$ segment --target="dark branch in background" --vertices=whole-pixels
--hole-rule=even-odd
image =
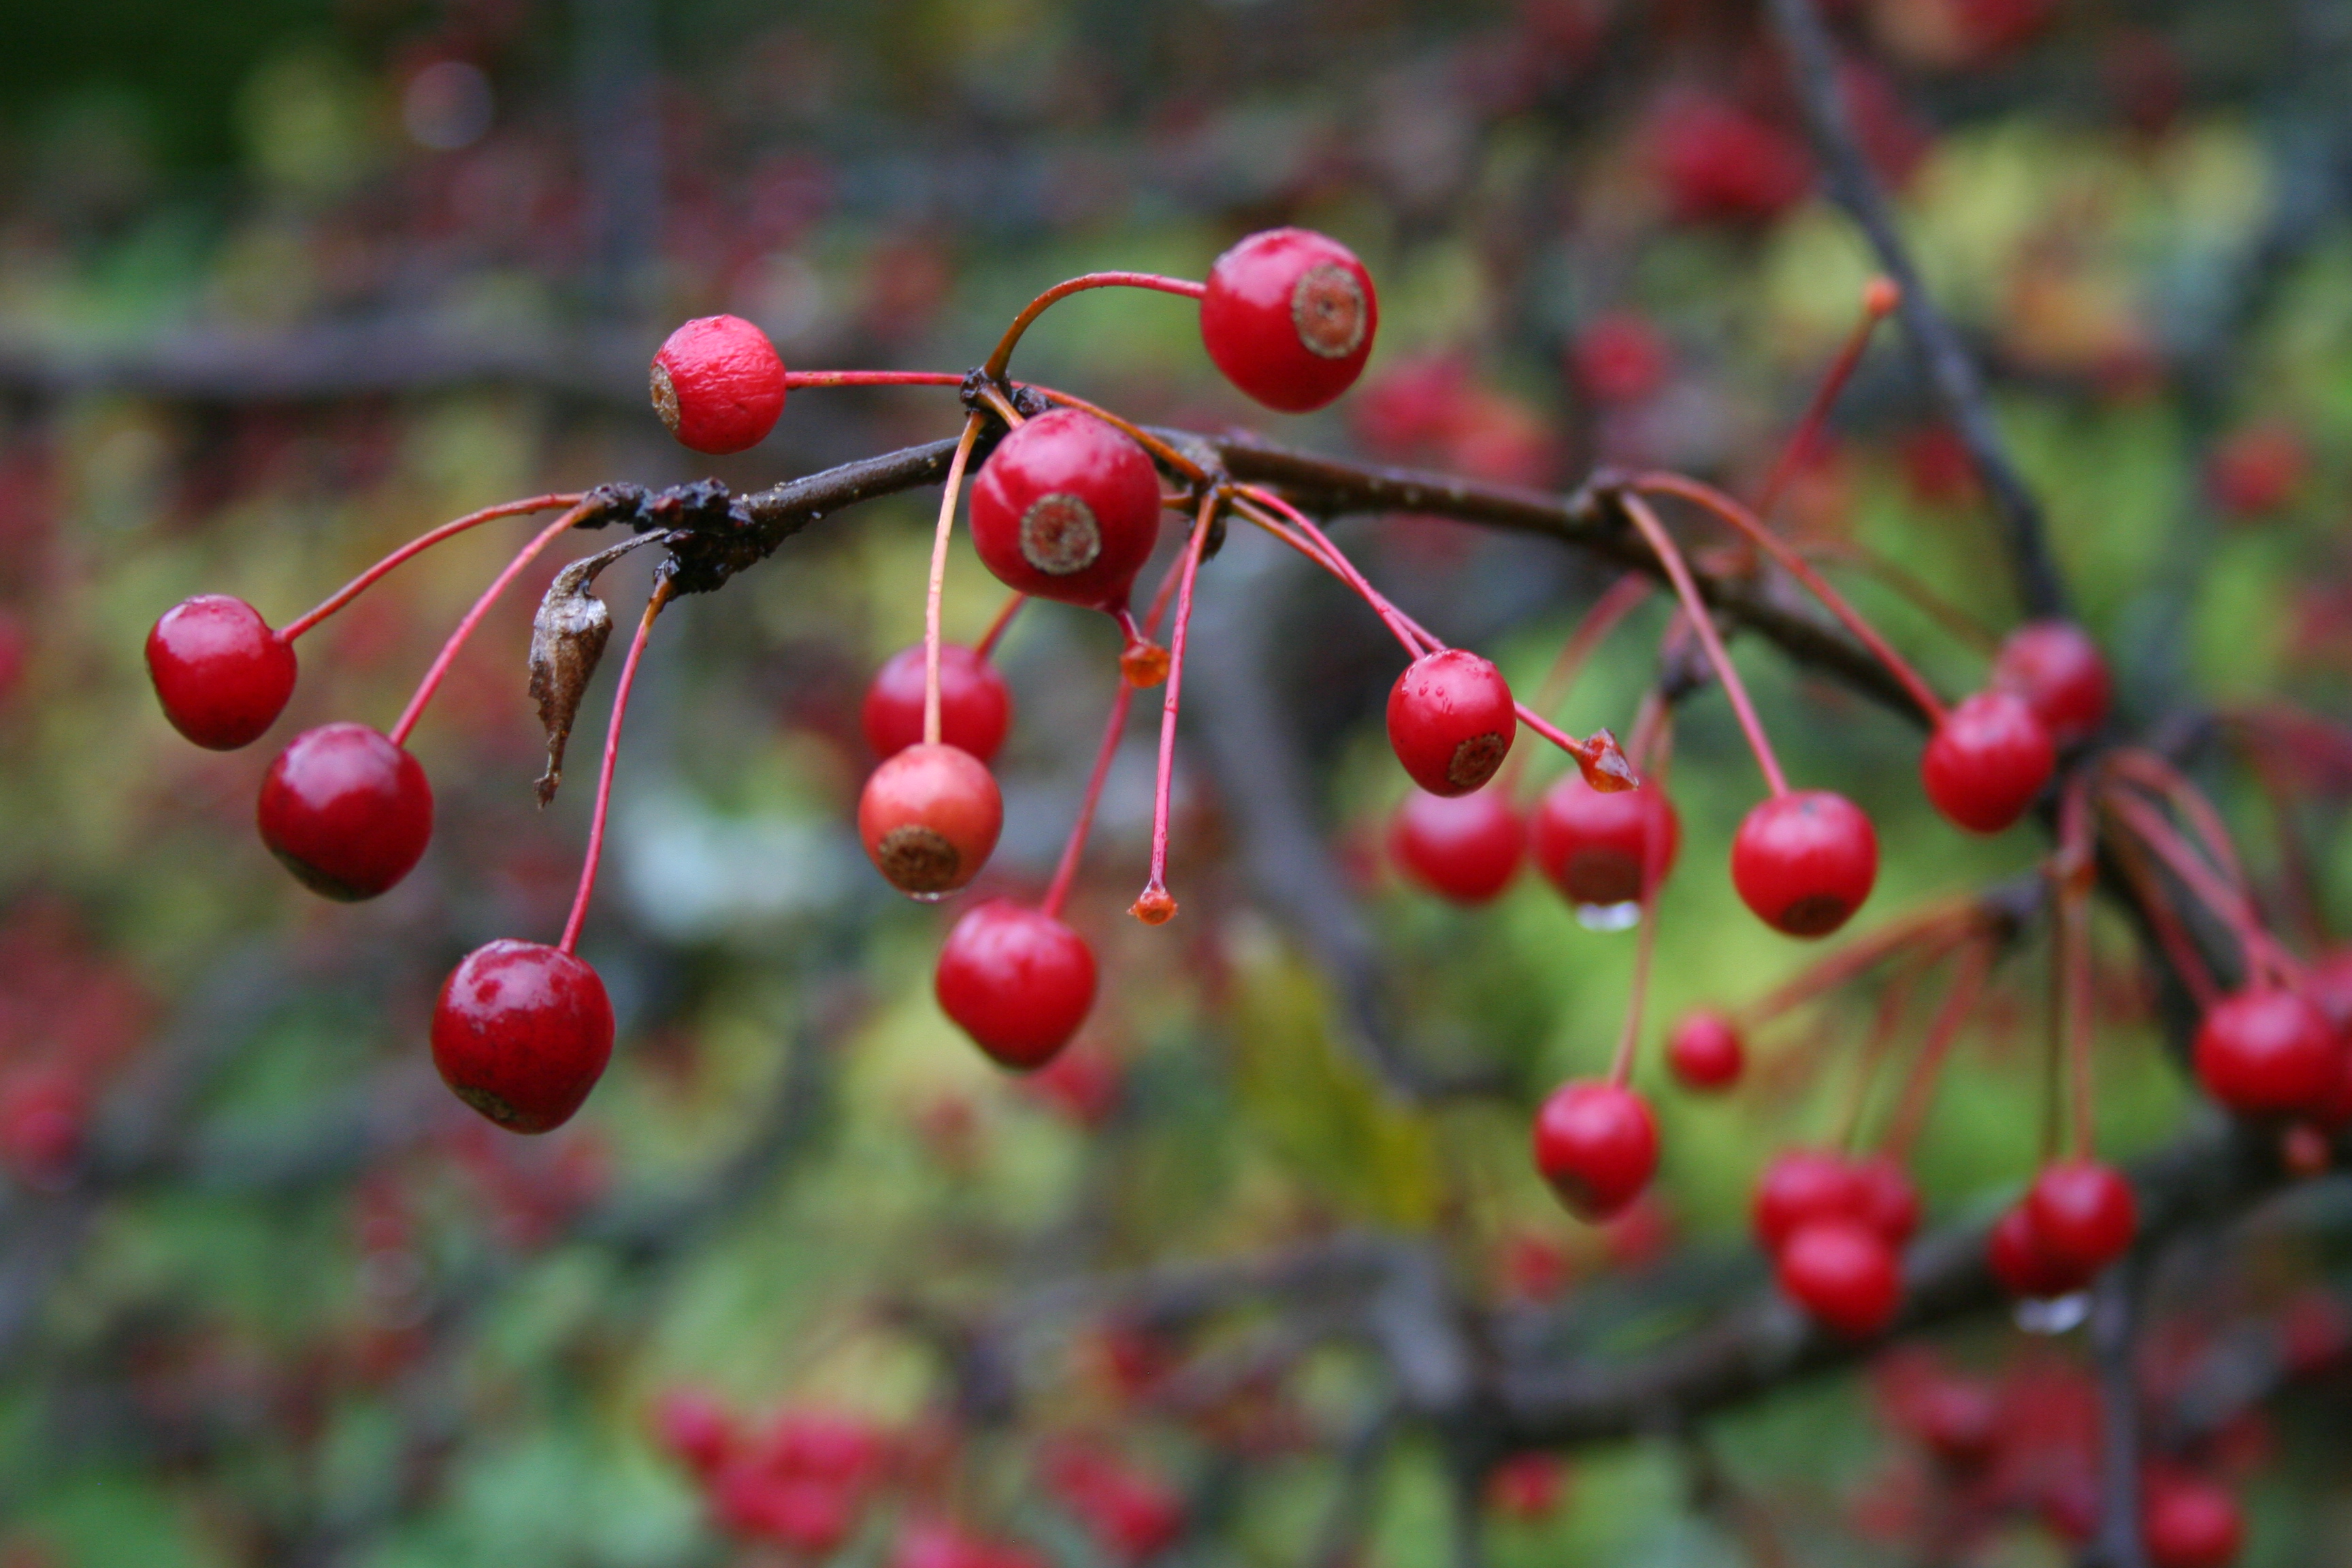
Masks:
[[[1826,166],[1831,194],[1863,229],[1881,268],[1902,288],[1900,317],[1923,369],[1983,480],[2004,529],[2018,599],[2030,617],[2055,617],[2069,615],[2069,597],[2051,554],[2042,509],[2012,461],[1990,409],[1980,374],[1958,334],[1932,301],[1895,223],[1892,209],[1854,132],[1844,100],[1834,44],[1812,0],[1770,0],[1770,13],[1793,59],[1795,83],[1816,150]]]
[[[2146,1290],[2154,1260],[2151,1242],[2144,1240],[2105,1274],[2097,1286],[2090,1322],[2090,1338],[2096,1364],[2101,1403],[2101,1477],[2102,1513],[2095,1542],[2085,1558],[2092,1568],[2148,1568],[2141,1529],[2141,1417],[2138,1358],[2139,1329]]]

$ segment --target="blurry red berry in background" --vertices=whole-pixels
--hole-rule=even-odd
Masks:
[[[2200,1478],[2179,1476],[2149,1479],[2143,1502],[2142,1531],[2151,1568],[2225,1568],[2237,1558],[2245,1534],[2242,1513],[2234,1497],[2217,1482]]]
[[[1391,823],[1390,853],[1411,880],[1427,890],[1459,904],[1475,905],[1493,900],[1513,881],[1525,851],[1526,826],[1502,787],[1452,796],[1436,795],[1416,788],[1400,805]]]
[[[1566,1494],[1569,1468],[1566,1460],[1549,1453],[1521,1453],[1501,1461],[1487,1474],[1486,1495],[1490,1508],[1506,1518],[1533,1522],[1549,1519],[1558,1511]]]
[[[1948,426],[1937,425],[1916,429],[1904,436],[1897,444],[1897,460],[1911,499],[1924,505],[1947,506],[1973,500],[1980,491],[1974,462],[1962,437]]]
[[[2234,521],[2251,521],[2278,512],[2293,502],[2309,477],[2312,463],[2303,437],[2292,426],[2281,421],[2268,420],[2240,427],[2217,443],[2208,458],[2206,483],[2215,506]]]
[[[1592,401],[1607,405],[1643,402],[1664,387],[1675,368],[1672,344],[1649,318],[1636,310],[1620,309],[1594,316],[1577,335],[1568,353],[1568,370],[1575,385]]]
[[[0,610],[0,711],[5,711],[12,702],[22,682],[29,658],[31,644],[30,631],[24,618],[11,612]]]
[[[1010,689],[995,665],[968,647],[942,642],[940,652],[941,742],[966,752],[984,764],[992,761],[1009,729],[1013,710]],[[919,644],[897,652],[878,668],[865,696],[860,713],[862,732],[877,758],[886,758],[921,742],[927,683],[925,648]]]
[[[1793,133],[1728,101],[1695,93],[1673,93],[1658,107],[1649,129],[1651,160],[1676,216],[1685,220],[1759,224],[1772,220],[1804,198],[1811,187],[1814,168],[1805,144]]]
[[[1744,1047],[1738,1027],[1720,1013],[1702,1009],[1685,1016],[1674,1026],[1668,1037],[1667,1055],[1670,1070],[1684,1086],[1702,1093],[1728,1088],[1738,1080],[1744,1067]]]
[[[1657,1137],[1654,1121],[1644,1100],[1630,1089],[1599,1080],[1564,1082],[1544,1101],[1534,1122],[1533,1140],[1536,1165],[1570,1211],[1589,1221],[1603,1221],[1624,1210],[1646,1188],[1657,1164]]]
[[[1790,1235],[1778,1256],[1777,1278],[1782,1290],[1816,1319],[1846,1338],[1865,1338],[1879,1333],[1892,1322],[1901,1305],[1901,1271],[1894,1250],[1874,1231],[1854,1218],[1832,1217],[1809,1221]]]
[[[17,1182],[37,1189],[56,1189],[69,1181],[84,1149],[90,1110],[89,1088],[79,1076],[60,1064],[31,1063],[12,1069],[0,1082],[0,1167]]]
[[[2087,739],[2104,724],[2112,703],[2112,679],[2102,652],[2084,628],[2069,621],[2053,619],[2030,622],[2009,634],[2000,644],[1990,674],[1991,686],[2021,695],[2038,715],[2053,743],[2063,748]]]

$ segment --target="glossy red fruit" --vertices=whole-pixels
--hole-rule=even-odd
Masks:
[[[2143,1502],[2143,1538],[2151,1568],[2225,1568],[2236,1559],[2243,1542],[2243,1515],[2233,1495],[2217,1483],[2200,1479],[2176,1476],[2150,1483]]]
[[[1089,946],[1073,928],[1045,913],[999,899],[983,901],[964,914],[952,930],[940,955],[935,974],[935,992],[942,1008],[992,1059],[1008,1068],[1025,1069],[1043,1066],[1060,1052],[1086,1019],[1097,992],[1097,964]]]
[[[520,1133],[543,1133],[566,1122],[586,1099],[609,1062],[615,1028],[613,1011],[599,975],[583,961],[555,947],[504,938],[474,950],[457,966],[443,987],[431,1027],[434,1062],[445,1082],[465,1102],[500,1127]]]
[[[2043,1245],[2028,1203],[2021,1202],[2006,1210],[1993,1226],[1988,1239],[1988,1261],[1994,1277],[2007,1293],[2018,1299],[2048,1300],[2074,1293],[2088,1284],[2090,1274],[2052,1255]]]
[[[1509,688],[1496,667],[1476,654],[1454,647],[1423,655],[1407,667],[1392,686],[1386,710],[1391,745],[1407,773],[1427,793],[1444,796],[1462,795],[1484,786],[1504,762],[1517,733],[1517,716]]]
[[[1010,727],[1013,708],[1008,685],[993,663],[966,647],[944,643],[940,647],[941,742],[968,752],[983,764],[992,761]],[[864,696],[860,722],[866,740],[878,758],[887,758],[922,740],[926,674],[924,647],[919,644],[896,653],[878,669]]]
[[[1870,895],[1877,865],[1877,843],[1870,819],[1853,802],[1826,791],[1801,791],[1766,799],[1750,811],[1736,835],[1730,860],[1733,882],[1746,904],[1767,924],[1792,937],[1817,938],[1837,931]]]
[[[1680,1083],[1698,1092],[1724,1089],[1737,1083],[1744,1068],[1744,1047],[1740,1034],[1731,1021],[1719,1013],[1703,1010],[1687,1015],[1675,1025],[1667,1040],[1667,1065]]]
[[[1922,783],[1931,802],[1947,819],[1968,831],[1987,834],[2001,831],[2018,820],[2042,793],[2055,768],[2056,752],[2048,731],[2023,696],[2006,690],[1993,689],[1972,694],[1950,710],[1924,751],[1921,764]]]
[[[284,709],[297,680],[297,659],[293,646],[278,636],[249,604],[229,595],[204,595],[186,599],[159,617],[146,638],[145,656],[151,679],[166,717],[183,735],[202,747],[226,751],[245,746],[266,731]]]
[[[674,331],[652,361],[649,389],[655,408],[673,436],[696,452],[719,456],[745,450],[764,439],[778,420],[786,399],[786,370],[767,335],[752,323],[730,314],[691,320]]]
[[[1657,1163],[1657,1140],[1654,1121],[1644,1100],[1632,1090],[1600,1081],[1565,1082],[1549,1097],[1538,1110],[1532,1132],[1536,1165],[1565,1205],[1588,1222],[1604,1220],[1625,1209],[1646,1188]]]
[[[2058,1263],[2090,1275],[2097,1272],[2129,1248],[2137,1229],[2137,1203],[2130,1184],[2111,1167],[2092,1160],[2068,1159],[2046,1166],[2031,1187],[2026,1200],[2035,1234],[2044,1253]]]
[[[997,841],[1003,819],[1001,795],[990,771],[971,754],[950,745],[918,743],[885,760],[868,778],[858,806],[858,833],[869,857],[895,888],[917,897],[935,897],[967,884],[985,864]]]
[[[407,752],[371,727],[342,721],[299,734],[272,763],[260,791],[256,818],[265,844],[305,886],[328,898],[352,902],[378,896],[401,881],[420,859],[431,837],[434,811],[433,795],[423,769]]]
[[[1544,794],[1530,825],[1530,851],[1538,868],[1570,902],[1580,905],[1612,905],[1641,899],[1649,873],[1662,881],[1673,868],[1679,847],[1679,817],[1665,793],[1646,782],[1632,790],[1595,791],[1577,770],[1564,774]]]
[[[1853,1218],[1831,1217],[1810,1221],[1791,1234],[1779,1254],[1776,1276],[1781,1289],[1817,1320],[1846,1338],[1865,1338],[1880,1333],[1893,1321],[1902,1301],[1901,1272],[1893,1248],[1870,1227]]]
[[[1368,271],[1347,247],[1322,235],[1298,228],[1280,228],[1250,235],[1214,262],[1200,308],[1204,349],[1222,373],[1244,394],[1271,408],[1288,413],[1306,413],[1333,402],[1357,380],[1372,348],[1378,323],[1378,300]]]
[[[2247,1115],[2288,1114],[2331,1100],[2343,1068],[2343,1043],[2324,1014],[2300,993],[2277,987],[2241,991],[2214,1005],[2201,1022],[2194,1044],[2194,1068],[2210,1095],[2231,1110]]]
[[[1758,1240],[1767,1252],[1778,1253],[1796,1230],[1815,1220],[1854,1216],[1861,1194],[1851,1166],[1838,1154],[1822,1150],[1790,1149],[1775,1155],[1759,1178],[1751,1204],[1751,1219]]]
[[[1894,1248],[1902,1248],[1916,1233],[1922,1215],[1918,1190],[1906,1171],[1889,1154],[1880,1153],[1848,1164],[1853,1189],[1852,1214]]]
[[[2062,620],[2042,620],[2021,626],[2003,639],[1991,668],[1990,685],[2020,694],[2033,709],[2056,746],[2070,746],[2087,739],[2104,725],[2112,703],[2112,680],[2105,658],[2088,633],[2076,624]]]
[[[1161,508],[1158,474],[1145,450],[1126,434],[1088,414],[1064,407],[1032,418],[1005,437],[982,466],[971,488],[969,514],[975,549],[989,570],[1007,585],[1025,594],[1086,607],[1116,610],[1127,605],[1134,578],[1156,545]]]
[[[1524,853],[1528,832],[1517,810],[1501,790],[1480,790],[1465,795],[1440,796],[1415,788],[1400,805],[1391,825],[1390,846],[1392,858],[1416,885],[1454,902],[1470,906],[1493,900],[1513,881]]]

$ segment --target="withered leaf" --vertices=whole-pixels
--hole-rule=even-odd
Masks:
[[[610,637],[614,624],[608,607],[593,591],[593,577],[607,561],[603,553],[569,563],[554,577],[535,616],[530,650],[530,693],[536,701],[549,747],[546,770],[535,785],[541,807],[551,802],[561,783],[565,748],[583,695]]]

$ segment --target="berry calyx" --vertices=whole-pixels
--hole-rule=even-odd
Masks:
[[[2235,1560],[2242,1543],[2244,1530],[2242,1512],[2233,1496],[2219,1484],[2200,1479],[2176,1476],[2151,1483],[2143,1504],[2142,1534],[2152,1568],[2224,1568]]]
[[[1916,1231],[1921,1218],[1921,1203],[1916,1184],[1894,1156],[1881,1152],[1848,1165],[1853,1188],[1852,1214],[1894,1249],[1906,1246]]]
[[[226,595],[200,595],[181,602],[158,619],[146,638],[145,657],[152,685],[167,719],[188,740],[208,749],[226,751],[247,745],[268,729],[285,707],[298,678],[297,658],[291,644],[274,632],[248,603]]]
[[[2112,703],[2112,679],[2101,650],[2082,626],[2064,620],[2042,620],[2021,626],[2003,639],[1991,668],[1990,685],[2017,693],[2033,708],[2056,746],[2069,747],[2088,738],[2104,724]]]
[[[1867,898],[1874,881],[1878,848],[1870,818],[1848,799],[1827,791],[1798,791],[1768,798],[1749,812],[1737,833],[1731,855],[1731,877],[1744,902],[1767,924],[1792,937],[1818,938],[1837,931]]]
[[[2284,1115],[2330,1100],[2342,1070],[2343,1044],[2320,1009],[2298,992],[2275,987],[2245,990],[2222,999],[2206,1013],[2194,1040],[2194,1068],[2206,1090],[2230,1110],[2247,1115]]]
[[[2087,1275],[2096,1273],[2129,1248],[2137,1229],[2137,1203],[2129,1184],[2111,1167],[2088,1158],[2056,1162],[2042,1171],[2031,1188],[2026,1200],[2035,1235],[2045,1256]]]
[[[1737,1026],[1720,1013],[1703,1010],[1685,1016],[1670,1032],[1666,1053],[1668,1065],[1677,1080],[1696,1092],[1718,1091],[1735,1085],[1744,1070],[1744,1044]]]
[[[1089,946],[1076,931],[1055,917],[998,898],[971,908],[955,925],[940,952],[935,973],[935,991],[941,1008],[994,1060],[1008,1068],[1025,1069],[1042,1067],[1061,1052],[1088,1015],[1097,989],[1097,964]]]
[[[992,775],[978,759],[951,744],[922,743],[908,747],[884,761],[866,780],[858,808],[858,833],[869,857],[891,884],[912,896],[934,898],[967,884],[987,862],[1003,826],[1002,798]]]
[[[425,772],[411,754],[379,731],[356,722],[340,721],[303,731],[275,758],[262,784],[256,814],[265,845],[305,886],[326,898],[352,902],[378,896],[401,881],[418,862],[432,835],[434,799]]]
[[[1931,802],[1947,819],[1969,831],[1983,834],[1998,833],[2016,822],[2041,794],[2055,767],[2056,751],[2047,730],[2024,696],[1999,689],[1975,693],[1950,710],[1924,751],[1921,764],[1922,783]]]
[[[1027,421],[1006,436],[982,465],[971,490],[970,515],[973,544],[985,566],[1006,585],[1031,595],[1092,608],[1118,611],[1127,605],[1133,581],[1157,543],[1161,504],[1157,470],[1143,448],[1126,434],[1091,415],[1059,407]]]
[[[1517,720],[1510,689],[1496,665],[1474,653],[1454,647],[1423,654],[1400,674],[1390,693],[1386,713],[1390,740],[1402,765],[1416,784],[1432,795],[1454,797],[1476,790],[1490,779],[1507,757],[1516,734]]]
[[[1530,849],[1537,865],[1568,900],[1575,904],[1605,906],[1640,900],[1647,893],[1652,877],[1661,882],[1673,868],[1679,846],[1679,817],[1664,791],[1645,782],[1631,790],[1593,790],[1579,771],[1563,774],[1544,795],[1530,825]]]
[[[1790,1236],[1778,1258],[1776,1277],[1781,1289],[1817,1320],[1845,1338],[1866,1338],[1881,1333],[1894,1320],[1902,1301],[1901,1272],[1892,1247],[1860,1221],[1843,1216],[1811,1220]]]
[[[941,740],[986,763],[992,761],[1009,730],[1013,708],[1009,687],[993,663],[967,647],[942,643],[940,651]],[[919,643],[894,655],[878,668],[864,698],[860,717],[863,734],[877,758],[888,758],[922,740],[926,673],[924,649]]]
[[[1751,1204],[1751,1218],[1758,1239],[1766,1251],[1777,1254],[1798,1229],[1815,1221],[1856,1215],[1860,1194],[1852,1167],[1837,1153],[1821,1150],[1791,1149],[1774,1156],[1759,1179]]]
[[[2021,1202],[2003,1212],[1988,1237],[1988,1264],[1997,1281],[2010,1296],[2020,1299],[2048,1300],[2070,1294],[2088,1284],[2089,1273],[2051,1254],[2042,1238],[2029,1202]]]
[[[1646,1187],[1656,1167],[1657,1151],[1656,1123],[1640,1095],[1612,1083],[1584,1079],[1563,1084],[1546,1100],[1534,1121],[1533,1145],[1536,1166],[1568,1209],[1588,1221],[1603,1221],[1626,1208]]]
[[[1414,789],[1400,805],[1391,823],[1390,852],[1413,883],[1459,904],[1475,905],[1493,900],[1510,884],[1517,870],[1527,843],[1526,825],[1501,789],[1448,797]]]
[[[1203,346],[1216,366],[1238,389],[1263,405],[1287,413],[1305,413],[1328,405],[1355,384],[1370,352],[1378,324],[1378,301],[1370,275],[1346,246],[1313,231],[1286,227],[1254,233],[1228,250],[1213,264],[1200,310]]]
[[[610,1059],[615,1023],[606,991],[593,968],[569,952],[539,943],[502,938],[467,953],[446,980],[436,1008],[431,1035],[433,1059],[446,1084],[467,1104],[508,1131],[544,1133],[568,1121],[589,1096]]]
[[[772,430],[786,403],[786,371],[772,342],[759,327],[739,317],[724,314],[689,321],[674,331],[654,358],[649,374],[652,405],[670,432],[686,447],[707,455],[729,455],[756,446]]]

